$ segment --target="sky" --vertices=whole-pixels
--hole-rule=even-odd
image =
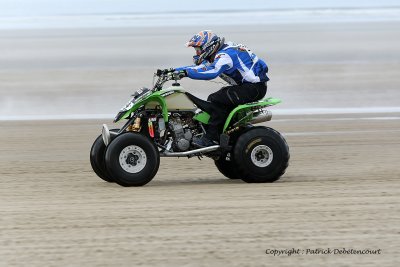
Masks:
[[[145,1],[125,0],[0,0],[0,16],[16,16],[20,17],[29,16],[47,16],[70,15],[93,14],[112,14],[135,13],[172,12],[189,11],[230,10],[278,9],[318,8],[346,8],[359,7],[363,8],[374,7],[388,7],[395,6],[400,7],[400,0],[301,0],[287,0],[283,1],[269,0],[226,0],[222,1],[208,0],[189,1],[175,0],[166,1],[164,0],[149,0]]]

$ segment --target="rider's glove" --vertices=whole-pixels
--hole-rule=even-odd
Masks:
[[[185,77],[187,77],[187,73],[186,70],[182,70],[178,71],[170,72],[166,75],[168,75],[169,80],[179,80]]]
[[[174,73],[175,72],[168,72],[167,75],[168,80],[175,80],[176,79]]]
[[[158,76],[165,75],[169,75],[169,74],[174,72],[176,70],[172,68],[168,69],[162,69],[164,70],[160,69],[157,69],[156,75]]]
[[[175,70],[174,75],[180,79],[181,79],[188,76],[187,71],[185,70],[179,70],[181,71],[176,71]]]

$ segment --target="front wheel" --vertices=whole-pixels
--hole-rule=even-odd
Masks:
[[[282,135],[274,129],[266,127],[254,127],[239,137],[234,149],[234,159],[242,180],[249,183],[260,183],[273,182],[279,179],[284,174],[289,162],[290,155],[288,145]]]
[[[99,177],[105,181],[109,182],[113,182],[113,180],[107,172],[105,164],[105,157],[106,147],[103,141],[102,136],[103,135],[99,135],[96,139],[93,144],[90,151],[90,162],[93,170],[97,175]]]
[[[105,181],[110,182],[114,182],[107,171],[105,164],[105,155],[107,147],[104,143],[102,136],[103,135],[99,135],[95,140],[91,148],[90,153],[90,162],[93,170],[97,175],[99,177]],[[117,133],[120,129],[111,129],[110,132],[114,132]]]
[[[142,186],[151,181],[157,172],[159,167],[160,159],[158,151],[149,138],[138,133],[128,132],[117,136],[110,144],[106,152],[105,159],[108,172],[115,182],[122,186]]]

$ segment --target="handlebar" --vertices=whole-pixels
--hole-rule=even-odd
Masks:
[[[153,80],[153,90],[161,90],[164,83],[170,80],[177,80],[177,77],[174,75],[169,75],[170,73],[174,73],[176,69],[172,68],[168,68],[170,69],[157,69],[156,73],[154,73],[154,78],[158,77],[157,81],[154,84],[154,79]]]
[[[168,68],[170,69],[166,69],[160,70],[162,69],[157,69],[156,74],[156,76],[159,76],[166,75],[166,74],[174,72],[176,70],[173,68]]]

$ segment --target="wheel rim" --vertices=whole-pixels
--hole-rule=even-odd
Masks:
[[[147,161],[147,157],[145,151],[141,148],[135,145],[131,145],[124,148],[121,152],[119,156],[119,161],[120,165],[126,172],[131,173],[137,173],[143,170],[145,166]]]
[[[271,164],[271,163],[273,159],[273,153],[270,147],[269,147],[265,145],[258,145],[252,150],[251,155],[251,159],[252,163],[258,167],[266,167]]]

